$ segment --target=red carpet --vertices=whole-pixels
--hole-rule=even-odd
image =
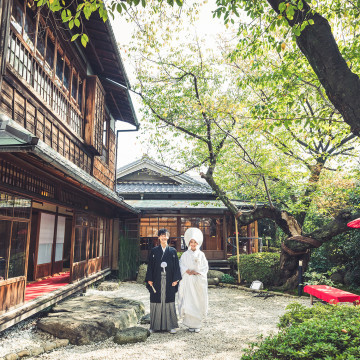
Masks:
[[[36,298],[45,294],[53,291],[61,287],[69,284],[70,278],[69,272],[65,272],[67,273],[60,274],[50,278],[34,282],[26,286],[25,297],[25,302]]]

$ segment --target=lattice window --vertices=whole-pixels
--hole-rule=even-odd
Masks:
[[[27,191],[35,193],[43,197],[48,198],[55,198],[55,185],[52,183],[44,179],[34,175],[30,172],[26,170],[20,168],[4,160],[0,160],[0,181],[4,184],[9,185],[15,188],[19,188]]]
[[[62,203],[67,204],[73,207],[78,208],[84,208],[84,207],[86,203],[85,199],[79,196],[79,194],[69,190],[65,188],[62,188],[60,192],[60,199],[59,199]]]
[[[96,150],[100,153],[102,153],[103,143],[103,132],[105,117],[105,95],[102,88],[98,85],[97,87],[96,85],[95,102],[95,106],[94,129],[94,146]]]

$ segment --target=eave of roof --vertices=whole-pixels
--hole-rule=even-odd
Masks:
[[[170,168],[155,161],[145,156],[142,158],[137,160],[117,169],[116,174],[116,178],[119,179],[124,176],[136,171],[143,169],[148,169],[157,172],[161,175],[163,175],[173,179],[178,182],[185,184],[191,184],[199,186],[210,189],[209,185],[194,179],[188,175],[180,173],[180,172]]]
[[[102,196],[108,199],[111,203],[115,204],[119,207],[133,213],[139,213],[139,211],[123,201],[123,200],[116,192],[111,190],[96,179],[64,157],[42,141],[3,114],[0,114],[0,140],[4,135],[7,139],[6,144],[0,144],[0,151],[7,152],[17,152],[19,151],[32,153],[51,164],[71,178],[93,190]],[[13,143],[9,142],[13,137]]]
[[[139,123],[133,106],[129,91],[130,85],[121,57],[111,24],[109,20],[104,23],[100,18],[98,13],[94,13],[91,17],[89,21],[85,20],[86,29],[89,36],[89,44],[84,50],[91,65],[99,77],[106,92],[106,100],[109,108],[115,119],[126,122],[138,127]]]

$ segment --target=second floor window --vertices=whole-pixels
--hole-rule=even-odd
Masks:
[[[106,116],[104,121],[103,124],[103,129],[102,146],[102,150],[101,159],[106,163],[108,163],[109,157],[109,136],[110,120],[108,116]]]
[[[71,52],[65,49],[49,27],[35,5],[30,5],[29,1],[14,0],[11,19],[11,34],[9,48],[8,61],[13,68],[50,106],[79,136],[83,136],[83,106],[82,102],[85,83],[85,76],[80,70]]]

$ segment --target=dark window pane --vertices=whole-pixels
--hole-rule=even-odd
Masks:
[[[82,97],[83,87],[83,83],[80,79],[79,82],[79,86],[78,99],[78,103],[81,110],[82,104]]]
[[[48,71],[52,71],[54,66],[54,61],[55,47],[53,42],[48,38],[46,53],[46,67]]]
[[[64,74],[64,78],[63,82],[65,87],[69,90],[70,78],[70,69],[68,65],[66,63],[65,65]]]
[[[72,84],[72,97],[76,100],[78,88],[78,84],[77,80],[78,81],[77,77],[75,73],[73,73]]]
[[[86,252],[87,234],[88,228],[84,228],[82,229],[81,246],[81,259],[79,260],[86,260]]]
[[[8,278],[10,278],[24,275],[25,263],[25,255],[27,235],[28,228],[28,224],[24,222],[20,222],[14,221],[13,224],[11,243],[10,257]]]
[[[64,61],[60,53],[58,52],[57,56],[56,73],[57,78],[60,80],[60,84],[57,85],[61,85],[63,77],[63,67]]]
[[[0,281],[5,279],[6,266],[7,258],[7,254],[8,240],[10,237],[11,226],[11,222],[9,221],[4,220],[0,220]]]
[[[22,28],[24,12],[23,13],[24,7],[24,6],[19,4],[17,1],[15,2],[14,2],[12,10],[11,23],[15,28],[18,32],[20,35],[22,32]]]
[[[74,256],[74,262],[79,262],[81,257],[81,238],[82,228],[75,228],[75,239]]]
[[[96,253],[92,250],[94,250],[94,229],[90,229],[89,244],[89,259],[93,258],[94,256],[95,258],[94,253]]]
[[[45,44],[46,30],[44,26],[39,22],[37,38],[37,49],[41,56],[43,57],[45,52]]]
[[[28,45],[33,49],[36,30],[36,18],[34,13],[28,8],[27,9],[27,14],[25,20],[24,35],[24,39]]]

